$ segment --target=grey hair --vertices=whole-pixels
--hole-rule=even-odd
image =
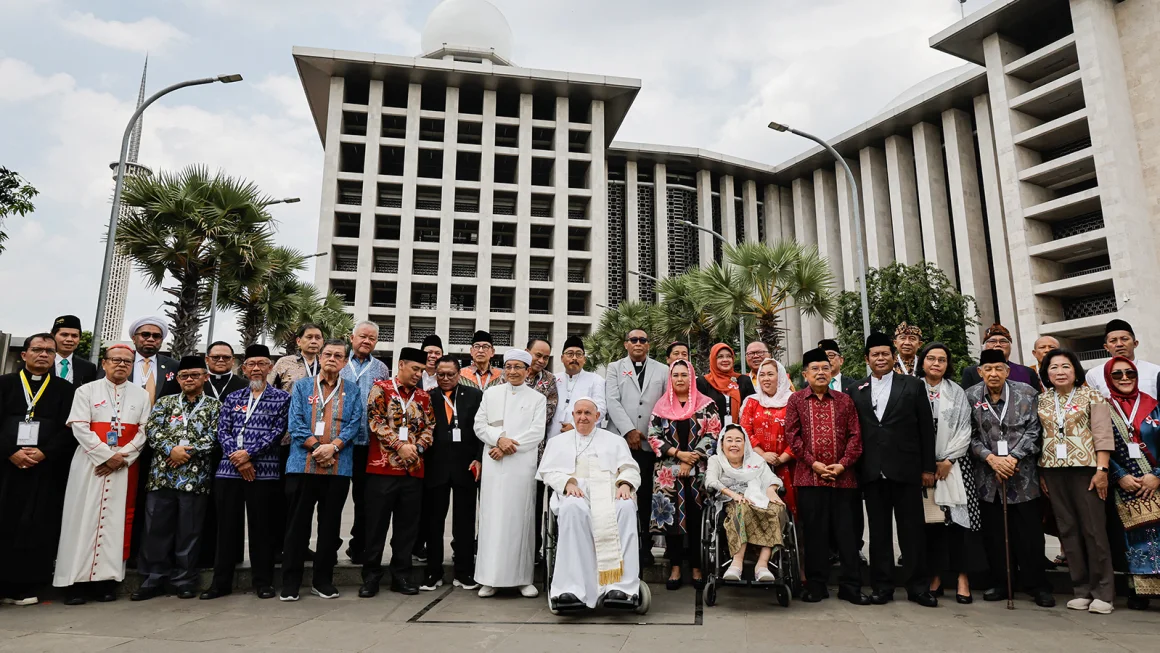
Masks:
[[[367,320],[359,322],[354,326],[352,330],[352,334],[356,332],[362,327],[367,326],[372,327],[377,333],[380,327],[375,322]]]

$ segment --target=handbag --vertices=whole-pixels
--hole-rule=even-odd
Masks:
[[[947,514],[944,508],[935,502],[933,489],[929,488],[923,488],[923,500],[924,520],[926,524],[945,524],[947,519]]]

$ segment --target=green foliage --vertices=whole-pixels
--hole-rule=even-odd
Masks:
[[[306,257],[296,250],[280,246],[272,247],[264,246],[258,257],[258,276],[247,281],[231,276],[225,277],[219,292],[219,308],[236,310],[238,329],[243,348],[255,343],[263,336],[271,334],[273,324],[285,323],[296,316],[297,307],[295,301],[303,284],[298,280],[296,273],[306,268]]]
[[[83,358],[88,358],[91,353],[92,348],[93,336],[92,331],[82,331],[78,346],[73,355]]]
[[[924,343],[940,341],[949,346],[954,363],[954,371],[948,376],[958,379],[963,368],[970,365],[967,329],[978,324],[978,311],[974,298],[959,293],[946,275],[933,264],[925,263],[908,266],[896,263],[884,268],[870,270],[867,284],[871,329],[892,336],[897,325],[903,321],[922,329]],[[866,375],[863,352],[865,339],[863,335],[860,298],[857,292],[843,292],[840,298],[836,325],[839,343],[846,359],[841,373],[858,379]]]
[[[271,322],[271,329],[275,342],[283,346],[288,355],[297,351],[295,333],[299,325],[306,323],[316,324],[321,328],[324,338],[347,338],[353,329],[355,322],[353,315],[347,312],[341,296],[335,293],[328,293],[324,296],[311,284],[301,284],[291,297],[291,308],[285,314],[276,316],[281,321]]]
[[[4,244],[8,238],[5,228],[5,220],[12,215],[25,216],[35,210],[32,199],[40,192],[16,172],[0,166],[0,253],[4,252],[5,248]]]
[[[659,360],[663,360],[664,347],[655,336],[656,306],[643,302],[622,302],[614,309],[606,310],[602,315],[597,329],[584,340],[587,357],[587,368],[594,369],[608,364],[625,356],[624,340],[627,332],[633,329],[643,329],[650,335],[650,355],[657,357],[659,347]]]

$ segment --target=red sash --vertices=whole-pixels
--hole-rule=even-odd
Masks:
[[[123,560],[129,560],[132,528],[134,518],[138,480],[138,466],[135,462],[128,467],[128,483],[126,497],[123,552]],[[122,424],[120,434],[118,438],[118,449],[122,448],[134,439],[139,429],[138,424]],[[90,422],[90,429],[107,445],[107,435],[113,424],[109,422]]]

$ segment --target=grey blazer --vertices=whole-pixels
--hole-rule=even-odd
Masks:
[[[650,358],[646,359],[643,389],[641,387],[630,358],[626,357],[612,363],[607,367],[605,388],[607,409],[611,426],[611,430],[623,436],[634,429],[640,431],[643,436],[647,435],[654,405],[664,394],[667,382],[668,366]],[[641,444],[642,448],[648,447],[646,438],[642,437]]]

